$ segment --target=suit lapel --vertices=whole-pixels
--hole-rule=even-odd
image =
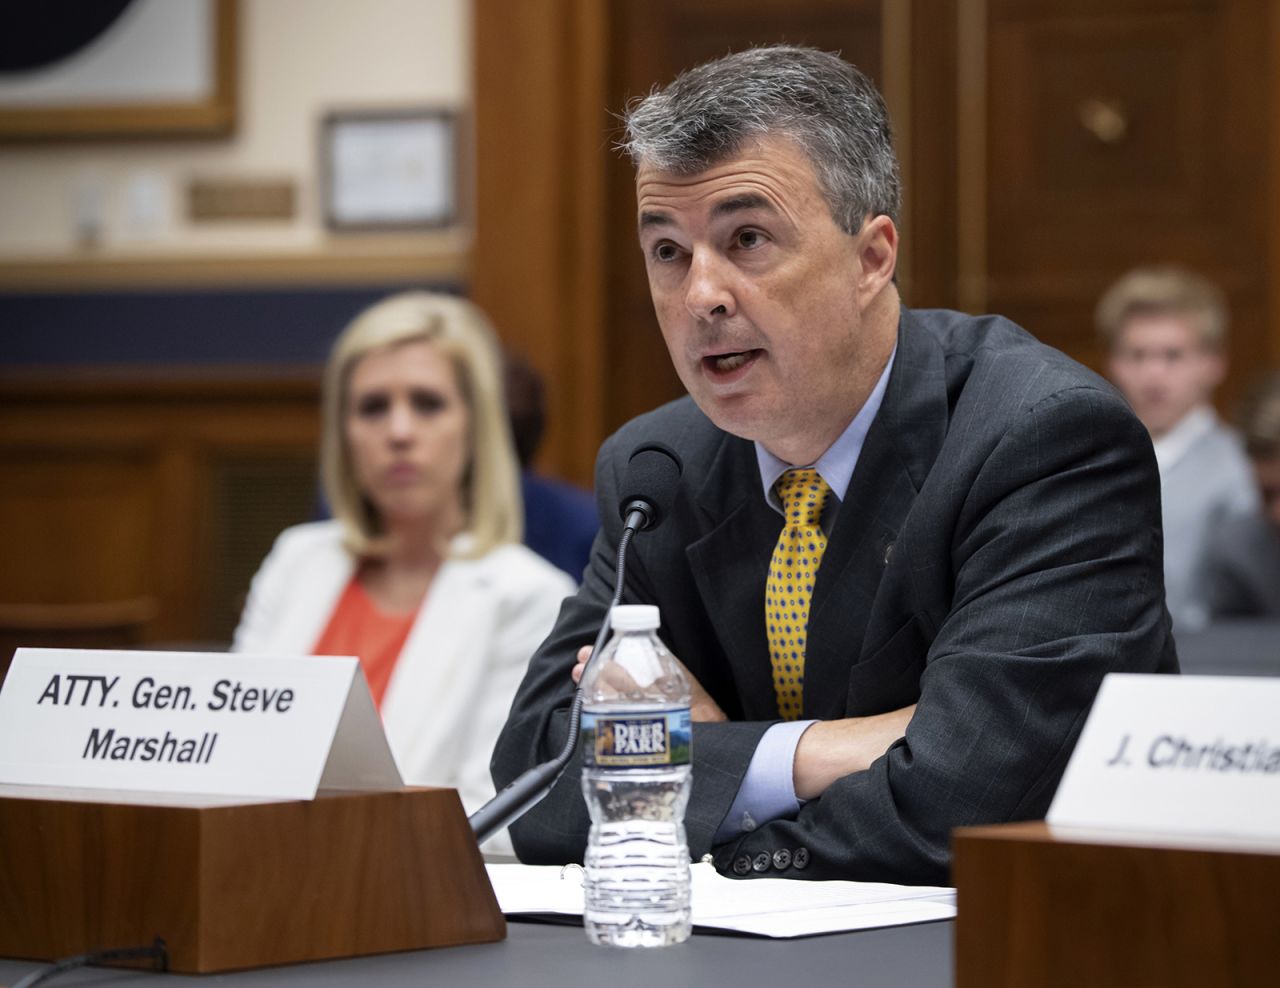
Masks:
[[[753,444],[726,434],[696,500],[709,531],[686,548],[686,554],[707,614],[724,649],[743,705],[743,716],[749,720],[770,720],[778,717],[764,624],[764,597],[767,568],[782,525],[782,517],[767,505],[763,495]]]
[[[864,636],[889,556],[903,522],[930,469],[945,436],[948,413],[942,350],[927,329],[904,307],[900,322],[898,348],[882,404],[870,429],[831,534],[815,585],[809,625],[805,677],[804,716],[825,719],[844,715],[849,669],[864,653]]]

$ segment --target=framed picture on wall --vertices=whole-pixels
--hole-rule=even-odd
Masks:
[[[234,129],[236,111],[236,44],[237,0],[42,0],[7,5],[0,40],[0,140],[28,140],[223,135]]]
[[[445,228],[459,222],[459,147],[457,114],[444,109],[334,111],[323,118],[321,137],[321,168],[324,210],[328,226],[335,231],[428,229]]]

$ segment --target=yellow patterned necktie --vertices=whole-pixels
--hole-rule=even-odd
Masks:
[[[780,714],[784,720],[796,720],[802,712],[804,667],[810,607],[814,582],[828,540],[819,525],[820,516],[832,490],[813,468],[787,470],[775,485],[784,509],[785,523],[772,557],[766,587],[766,624],[775,690]]]

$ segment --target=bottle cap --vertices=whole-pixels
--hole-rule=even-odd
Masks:
[[[611,609],[611,624],[614,629],[624,631],[657,630],[660,624],[659,608],[655,605],[617,605]]]

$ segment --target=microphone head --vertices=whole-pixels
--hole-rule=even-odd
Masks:
[[[631,454],[623,477],[619,500],[620,513],[625,521],[630,511],[639,506],[645,512],[647,519],[645,529],[658,526],[671,509],[682,472],[682,463],[679,457],[671,448],[660,442],[647,442],[636,447]]]

